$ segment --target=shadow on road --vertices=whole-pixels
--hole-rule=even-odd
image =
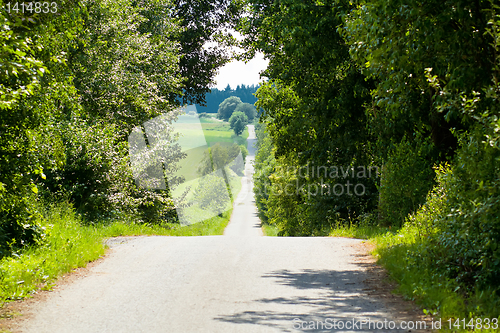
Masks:
[[[361,282],[368,278],[367,272],[361,271],[315,270],[308,269],[295,272],[288,270],[281,270],[267,273],[261,278],[274,279],[276,284],[300,290],[307,290],[302,296],[295,295],[286,297],[264,298],[254,300],[255,303],[265,303],[270,305],[268,311],[245,311],[229,315],[219,315],[215,320],[237,324],[253,324],[278,329],[283,332],[291,332],[298,329],[297,318],[304,322],[323,322],[334,319],[346,321],[359,320],[368,318],[372,321],[384,321],[384,314],[376,311],[384,307],[383,302],[368,295],[364,291],[365,285]],[[308,331],[317,332],[330,330],[313,325]],[[286,312],[273,310],[289,308],[296,312]],[[341,332],[351,331],[345,329]],[[250,303],[248,308],[253,307]]]

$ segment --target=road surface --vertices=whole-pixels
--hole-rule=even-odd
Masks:
[[[384,331],[364,326],[358,330],[349,329],[354,321],[369,318],[374,326],[377,321],[398,320],[382,299],[368,295],[364,282],[370,274],[353,260],[354,250],[352,246],[358,244],[359,240],[340,238],[296,238],[262,237],[252,192],[252,165],[255,137],[252,125],[250,127],[249,150],[242,190],[234,204],[233,216],[223,236],[187,237],[140,237],[112,246],[112,252],[100,264],[93,266],[85,277],[58,288],[45,299],[32,307],[30,319],[23,322],[20,328],[22,332],[46,333],[133,332],[281,332],[321,331],[321,324],[326,330],[341,332],[361,331],[365,332]]]

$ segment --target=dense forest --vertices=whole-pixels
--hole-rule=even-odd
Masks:
[[[254,104],[257,100],[254,94],[255,94],[259,86],[257,85],[251,85],[247,86],[243,84],[237,86],[236,89],[232,89],[229,85],[223,90],[220,90],[216,88],[212,88],[205,96],[205,105],[196,104],[197,111],[200,113],[206,112],[207,113],[217,113],[219,106],[223,101],[232,96],[239,97],[242,102],[245,103]]]

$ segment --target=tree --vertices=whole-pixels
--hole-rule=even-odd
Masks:
[[[243,159],[243,161],[246,156],[246,152],[242,149],[235,143],[231,145],[222,145],[218,143],[209,148],[209,149],[204,155],[204,157],[198,168],[198,173],[203,176],[212,172],[219,169],[223,169],[227,166],[231,164],[241,152]],[[242,170],[238,169],[234,172],[239,172]]]
[[[222,174],[212,173],[205,176],[196,189],[196,197],[202,208],[210,207],[213,211],[215,213],[221,216],[223,212],[227,209],[229,209],[230,199],[228,192],[228,188],[225,180]]]
[[[370,134],[367,130],[365,105],[371,101],[370,91],[374,82],[365,79],[356,63],[350,58],[349,49],[342,35],[343,14],[355,8],[349,1],[329,1],[313,4],[309,1],[299,0],[267,1],[254,0],[247,6],[252,13],[241,18],[241,32],[245,37],[244,44],[251,56],[257,51],[263,52],[270,61],[264,75],[270,79],[258,89],[256,106],[260,114],[259,121],[263,122],[274,146],[272,151],[278,165],[286,169],[294,170],[311,165],[327,167],[334,166],[369,166],[373,161],[369,148]],[[330,193],[323,195],[312,196],[296,191],[294,195],[282,195],[270,193],[266,201],[268,218],[271,223],[280,221],[281,233],[287,235],[301,235],[322,234],[332,225],[369,212],[376,205],[376,178],[367,178],[358,180],[367,189],[364,196],[335,195]],[[271,182],[284,188],[329,186],[333,187],[338,182],[334,179],[321,179],[317,177],[299,177],[290,172],[274,169]]]
[[[255,108],[252,104],[246,103],[241,103],[236,107],[235,112],[243,112],[247,117],[249,121],[251,121],[255,118],[256,112]]]
[[[119,0],[114,2],[100,1],[88,7],[89,15],[85,23],[87,27],[79,36],[79,48],[72,52],[70,61],[75,75],[75,85],[81,95],[81,103],[86,111],[85,115],[93,119],[97,118],[119,125],[125,138],[133,128],[152,118],[172,109],[173,103],[169,102],[168,96],[172,94],[181,94],[182,80],[179,73],[179,45],[164,36],[176,36],[181,30],[173,23],[173,19],[168,16],[168,8],[158,2],[147,2],[141,6],[133,4],[128,0]],[[152,19],[145,18],[144,13],[148,14]]]
[[[218,112],[217,114],[217,118],[226,121],[228,121],[231,116],[238,105],[242,103],[240,98],[235,96],[233,96],[226,98],[219,106]]]
[[[209,86],[213,81],[217,73],[217,69],[229,62],[231,56],[226,47],[234,44],[235,40],[229,31],[235,26],[240,9],[237,1],[225,0],[174,0],[173,5],[167,4],[171,11],[167,16],[179,19],[179,24],[182,29],[178,34],[165,36],[170,40],[180,44],[180,51],[179,74],[183,77],[182,86],[183,94],[181,98],[183,103],[192,104],[205,104],[205,94],[210,92]],[[178,96],[174,95],[174,101]]]
[[[38,225],[41,217],[37,199],[49,168],[63,168],[65,156],[63,152],[61,139],[53,130],[54,122],[79,109],[77,101],[78,97],[73,85],[71,73],[67,65],[68,54],[75,45],[75,37],[82,29],[82,11],[79,6],[59,5],[57,15],[36,15],[27,20],[24,14],[4,11],[0,11],[0,66],[2,70],[0,74],[0,238],[0,257],[7,254],[13,249],[32,244],[43,231]]]
[[[242,112],[237,111],[232,114],[232,115],[229,120],[230,126],[234,131],[236,135],[241,135],[243,132],[245,128],[248,123],[248,119],[246,115]]]

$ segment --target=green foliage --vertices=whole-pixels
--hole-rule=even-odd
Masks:
[[[268,134],[265,130],[266,126],[260,123],[255,126],[255,128],[257,139],[257,152],[255,157],[253,178],[254,182],[254,186],[253,190],[255,195],[255,202],[258,209],[258,214],[261,221],[265,224],[269,224],[269,220],[267,216],[267,201],[269,197],[269,190],[271,183],[269,178],[273,172],[276,161],[272,151],[273,147],[270,136]]]
[[[498,286],[496,278],[499,268],[489,261],[498,256],[491,247],[487,245],[489,240],[495,236],[495,231],[477,230],[488,225],[475,223],[476,218],[466,219],[478,211],[470,208],[478,204],[464,201],[466,195],[472,193],[470,189],[464,189],[457,173],[464,173],[463,168],[444,165],[436,168],[437,184],[429,194],[425,203],[413,214],[408,217],[404,226],[397,234],[388,234],[377,238],[377,252],[381,257],[381,263],[387,268],[400,285],[400,291],[409,297],[418,300],[425,308],[437,313],[444,318],[455,317],[498,317],[500,313],[497,290]],[[495,220],[494,215],[483,214],[483,219]],[[459,155],[466,155],[470,147],[465,147]],[[486,203],[492,203],[487,198]]]
[[[230,126],[234,131],[237,136],[241,135],[245,129],[247,124],[248,124],[248,118],[245,113],[244,113],[240,111],[235,111],[231,116],[229,119]]]
[[[438,220],[436,227],[441,231],[433,239],[434,250],[440,255],[440,266],[450,278],[454,279],[468,291],[477,287],[481,289],[490,288],[498,292],[500,288],[500,250],[497,245],[500,239],[500,225],[498,219],[500,212],[500,193],[498,189],[500,170],[498,162],[500,158],[500,150],[487,146],[480,142],[482,135],[477,132],[462,141],[461,148],[457,155],[457,160],[453,167],[453,176],[449,183],[447,191],[449,209],[445,218]]]
[[[141,221],[151,223],[175,222],[176,218],[173,202],[166,191],[145,191],[137,188],[130,172],[126,139],[131,129],[160,114],[170,112],[179,104],[179,97],[184,91],[186,99],[201,100],[218,67],[229,59],[218,48],[209,50],[203,49],[204,41],[219,39],[218,27],[230,22],[238,8],[225,4],[220,5],[231,10],[221,12],[210,6],[168,1],[135,2],[127,0],[114,1],[90,0],[76,3],[72,1],[59,3],[57,15],[33,15],[29,20],[16,14],[0,13],[0,65],[3,69],[0,76],[0,205],[1,255],[7,255],[20,247],[35,243],[43,234],[39,226],[40,215],[35,204],[41,194],[52,201],[69,200],[89,223],[98,218],[109,218],[124,213],[131,214]],[[206,30],[191,26],[192,20],[207,22]],[[228,44],[232,38],[223,37]],[[203,64],[192,60],[203,59]],[[206,16],[198,15],[207,10]]]
[[[266,123],[277,163],[275,170],[261,169],[273,176],[270,187],[286,187],[304,192],[293,195],[282,195],[271,192],[266,200],[267,215],[281,224],[282,234],[293,235],[324,234],[338,221],[356,217],[372,209],[376,201],[376,179],[363,179],[362,184],[366,190],[365,196],[337,196],[322,190],[337,185],[338,180],[328,177],[301,177],[296,174],[299,169],[314,165],[327,168],[334,166],[348,169],[359,166],[369,167],[375,164],[369,150],[370,136],[366,128],[366,115],[364,106],[370,99],[371,82],[362,76],[355,62],[351,59],[344,39],[337,29],[343,24],[342,14],[351,9],[350,4],[343,0],[316,6],[302,0],[288,0],[277,2],[250,1],[249,9],[252,14],[241,19],[241,30],[247,38],[243,43],[248,49],[250,54],[257,50],[263,52],[270,61],[264,75],[271,79],[257,90],[257,106],[260,116],[259,120]],[[265,176],[257,171],[257,177]],[[269,182],[262,177],[263,183]],[[296,171],[288,173],[287,169]],[[347,178],[341,180],[346,184]]]
[[[230,201],[228,194],[228,189],[224,178],[221,172],[221,175],[213,174],[209,174],[205,176],[196,189],[196,197],[202,208],[210,207],[213,212],[221,216]]]
[[[14,14],[10,15],[3,11],[0,14],[1,27],[0,34],[0,65],[3,69],[0,78],[0,137],[0,227],[4,232],[0,246],[3,255],[22,246],[31,245],[43,234],[38,226],[40,215],[35,204],[39,190],[38,183],[47,177],[43,169],[61,166],[61,139],[50,135],[53,120],[77,109],[76,100],[76,92],[71,82],[72,78],[66,66],[68,50],[74,42],[75,35],[81,28],[81,12],[79,7],[61,6],[59,14],[51,19],[38,16],[31,20],[23,20]]]
[[[248,152],[245,148],[234,143],[230,145],[228,145],[217,143],[206,152],[202,161],[198,169],[198,173],[202,176],[209,174],[218,169],[223,169],[228,166],[237,174],[241,174],[244,168],[243,163]],[[241,161],[237,158],[239,154],[243,155]]]
[[[246,103],[241,103],[236,107],[235,112],[243,112],[247,117],[250,122],[253,121],[256,115],[256,111],[254,106],[252,104]]]
[[[431,145],[420,144],[419,142],[411,143],[406,138],[399,144],[397,144],[388,157],[387,161],[383,167],[379,190],[379,203],[378,208],[380,217],[384,225],[398,228],[402,226],[407,215],[415,211],[425,200],[427,194],[433,184],[434,175],[432,171],[432,167],[429,163],[427,158],[429,154],[425,148]]]
[[[238,105],[242,103],[241,102],[240,98],[235,96],[233,96],[226,98],[219,106],[218,112],[217,114],[217,118],[226,121],[228,121]]]
[[[80,46],[73,54],[72,68],[75,73],[75,85],[81,96],[81,102],[90,118],[103,119],[107,122],[119,124],[125,137],[136,126],[160,114],[171,110],[172,104],[168,102],[168,96],[180,93],[181,79],[178,74],[179,49],[176,43],[163,37],[178,34],[179,29],[168,15],[169,11],[167,7],[157,2],[144,3],[137,7],[128,0],[119,1],[100,1],[88,7],[89,12],[86,22],[87,29],[78,37]]]
[[[183,95],[182,102],[186,104],[204,104],[206,93],[210,92],[209,87],[213,82],[219,68],[230,61],[230,54],[225,47],[236,44],[230,31],[235,25],[240,9],[240,1],[216,0],[191,1],[173,0],[171,10],[165,17],[176,17],[181,30],[177,35],[168,37],[180,45],[180,59],[179,63],[180,75],[183,79],[182,84]]]

